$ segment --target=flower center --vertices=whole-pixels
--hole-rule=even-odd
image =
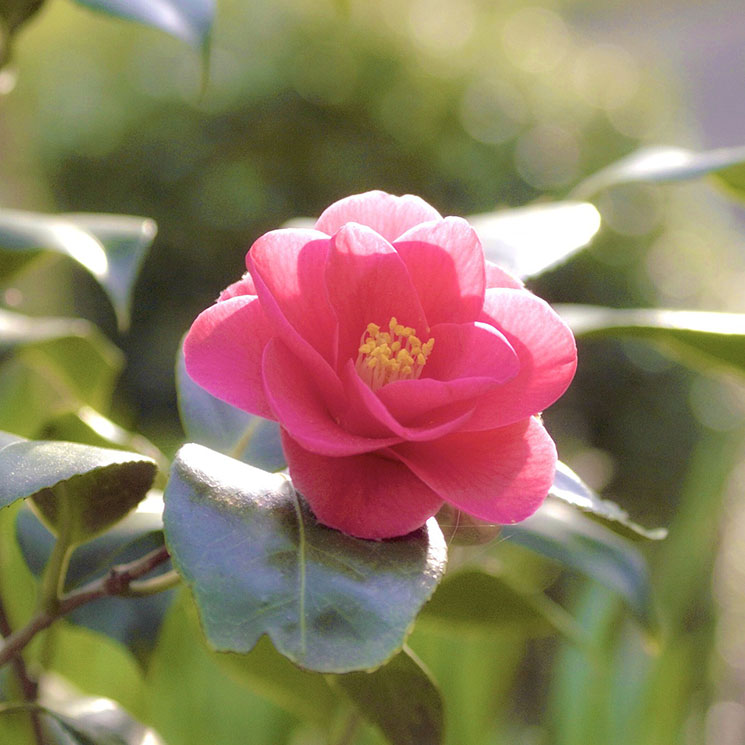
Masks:
[[[389,322],[387,331],[382,331],[380,326],[370,322],[361,336],[355,368],[360,376],[373,391],[388,383],[404,379],[418,379],[432,351],[435,339],[431,338],[424,344],[417,338],[415,329],[399,324],[396,318],[392,317]]]

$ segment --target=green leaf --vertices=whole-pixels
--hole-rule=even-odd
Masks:
[[[549,497],[541,508],[533,515],[523,522],[503,528],[503,536],[554,560],[595,580],[618,593],[625,601],[631,611],[648,633],[655,634],[657,629],[647,565],[642,555],[632,543],[586,517],[569,505]]]
[[[216,650],[248,652],[263,634],[268,634],[278,651],[304,668],[325,672],[342,672],[379,666],[401,647],[418,610],[430,596],[445,570],[446,552],[444,540],[435,520],[405,538],[381,542],[359,540],[318,524],[284,475],[270,474],[192,443],[178,451],[165,494],[165,534],[173,562],[193,591],[208,640]]]
[[[590,515],[620,526],[633,536],[639,536],[652,540],[661,540],[667,536],[666,528],[646,529],[631,520],[627,512],[611,501],[603,499],[596,494],[565,464],[558,461],[554,481],[549,494],[558,499],[582,510]]]
[[[215,0],[75,0],[80,4],[95,10],[104,12],[113,16],[132,20],[161,30],[197,48],[203,48],[207,46],[215,12]]]
[[[72,214],[50,215],[14,210],[0,210],[0,247],[3,251],[27,254],[42,250],[52,251],[72,258],[90,273],[99,283],[107,295],[115,311],[120,330],[128,327],[132,291],[142,262],[156,234],[156,226],[153,220],[139,217],[101,214]]]
[[[144,498],[155,476],[156,466],[152,460],[135,453],[99,448],[81,444],[49,441],[26,441],[8,445],[0,451],[0,508],[23,498],[30,498],[47,525],[55,532],[64,524],[70,543],[78,543],[89,539],[116,523]]]
[[[443,741],[443,703],[439,692],[429,673],[411,651],[404,649],[383,666],[371,672],[354,672],[332,678],[332,684],[344,691],[367,720],[378,727],[391,745],[437,745]]]
[[[572,624],[562,609],[540,593],[533,593],[519,590],[504,579],[476,568],[466,568],[445,578],[422,611],[421,620],[429,622],[435,621],[447,632],[472,632],[490,634],[516,630],[528,636],[543,636],[558,630],[564,631]]]
[[[655,146],[643,148],[602,169],[581,182],[572,192],[573,197],[579,199],[588,199],[602,190],[619,184],[639,182],[643,183],[656,182],[667,182],[694,179],[707,174],[720,172],[745,162],[745,146],[715,149],[710,151],[698,152],[676,147],[664,146]]]
[[[585,202],[565,201],[523,207],[470,216],[466,218],[476,230],[484,246],[486,258],[522,278],[534,277],[558,265],[589,244],[600,228],[601,216],[593,205]]]
[[[745,372],[745,314],[712,312],[656,309],[621,309],[569,304],[559,304],[554,307],[572,329],[576,336],[589,338],[613,336],[635,338],[652,342],[662,351],[682,363],[697,369],[725,368],[741,373]]]
[[[182,343],[179,348],[176,369],[176,379],[178,406],[183,428],[188,440],[230,456],[263,470],[274,471],[284,468],[286,464],[280,441],[278,424],[238,409],[213,396],[190,378],[185,368]]]

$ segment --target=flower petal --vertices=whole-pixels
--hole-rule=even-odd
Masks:
[[[520,362],[520,370],[514,378],[483,396],[473,418],[467,424],[468,429],[490,429],[507,425],[542,411],[562,395],[573,378],[577,362],[576,345],[571,331],[546,302],[524,290],[492,289],[487,290],[482,320],[500,330],[514,349]]]
[[[261,299],[269,316],[274,321],[279,313],[295,332],[313,347],[331,366],[335,366],[336,342],[336,319],[324,289],[324,271],[329,248],[329,238],[318,231],[299,229],[282,229],[266,233],[254,243],[246,258],[247,266],[256,284],[257,294]],[[293,346],[293,340],[285,337],[287,342]],[[275,306],[277,313],[271,309]]]
[[[294,486],[302,494],[321,523],[360,538],[377,540],[405,535],[418,528],[441,507],[443,500],[419,479],[402,463],[377,453],[335,458],[311,453],[303,448],[282,429],[282,443]]]
[[[370,227],[390,242],[402,235],[408,229],[418,224],[441,218],[440,214],[432,207],[419,197],[411,195],[397,196],[376,190],[341,199],[328,207],[321,215],[316,223],[315,228],[331,236],[346,224],[352,222]]]
[[[419,333],[426,334],[428,330],[425,316],[403,260],[389,243],[370,228],[352,222],[338,231],[331,240],[326,271],[326,285],[330,300],[339,321],[339,368],[349,359],[356,359],[361,338],[370,322],[386,327],[394,315],[401,324],[415,328]]]
[[[275,419],[305,448],[315,453],[333,456],[342,456],[372,451],[400,441],[400,437],[372,438],[354,434],[341,426],[324,403],[323,397],[300,362],[280,339],[274,338],[266,346],[263,358],[263,373],[267,399],[273,410]]]
[[[353,363],[350,359],[342,372],[342,380],[349,399],[349,406],[341,415],[343,426],[353,431],[380,437],[395,436],[399,439],[417,441],[434,439],[462,428],[469,419],[474,406],[443,407],[435,411],[429,411],[426,418],[421,417],[415,426],[405,426],[395,419],[380,399],[359,376]]]
[[[479,237],[466,220],[456,217],[447,218],[418,225],[410,229],[395,241],[394,246],[405,261],[430,325],[447,321],[461,323],[476,320],[482,307],[485,289],[484,253]]]
[[[487,260],[485,263],[486,279],[486,288],[501,288],[524,289],[524,283],[519,279],[513,276],[493,262]]]
[[[241,279],[233,283],[223,290],[220,294],[217,301],[220,302],[237,296],[246,295],[256,295],[257,293],[253,280],[248,272],[246,272]]]
[[[391,449],[416,475],[449,503],[464,511],[481,519],[504,524],[511,524],[527,518],[542,504],[553,482],[556,460],[555,445],[541,423],[533,417],[509,426],[481,432],[462,432],[424,443],[403,443]]]
[[[274,332],[257,297],[242,295],[215,304],[201,313],[194,322],[184,340],[184,354],[186,370],[192,379],[215,396],[241,409],[266,418],[275,418],[265,397],[261,365],[263,351]]]

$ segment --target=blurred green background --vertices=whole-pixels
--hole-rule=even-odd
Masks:
[[[421,195],[445,214],[466,214],[566,197],[582,178],[645,143],[713,144],[729,134],[713,93],[701,94],[715,68],[695,69],[696,60],[712,62],[700,29],[707,28],[712,46],[726,36],[728,3],[712,4],[706,19],[723,12],[722,22],[696,25],[698,3],[536,2],[473,0],[219,0],[207,86],[202,94],[200,58],[186,46],[156,31],[95,15],[62,0],[51,0],[18,36],[11,67],[0,73],[0,196],[3,206],[41,211],[117,212],[153,217],[160,230],[137,287],[131,332],[120,337],[105,298],[87,275],[62,259],[45,257],[3,294],[4,306],[32,314],[84,315],[102,327],[128,355],[114,417],[172,452],[180,439],[172,369],[178,342],[197,313],[244,271],[244,252],[261,233],[297,216],[312,216],[343,195],[373,188]],[[657,661],[645,656],[627,624],[614,621],[612,598],[582,583],[549,573],[557,597],[569,598],[592,633],[604,639],[613,655],[591,671],[578,653],[554,640],[478,643],[466,654],[504,661],[504,680],[493,677],[481,695],[491,729],[465,729],[470,703],[459,705],[463,721],[450,742],[581,743],[739,743],[745,740],[742,551],[737,529],[745,519],[741,496],[745,473],[738,465],[745,412],[745,390],[738,380],[691,372],[639,342],[597,341],[581,345],[578,377],[568,395],[545,415],[562,457],[593,487],[610,495],[644,524],[672,526],[669,541],[646,550],[651,559],[669,646]],[[549,301],[745,310],[742,222],[707,184],[673,186],[629,185],[603,193],[597,200],[605,225],[590,249],[530,286]],[[427,660],[427,635],[411,643],[445,681],[450,657],[440,644]],[[618,734],[626,707],[640,723],[637,730]],[[670,52],[682,38],[694,52],[685,64]]]

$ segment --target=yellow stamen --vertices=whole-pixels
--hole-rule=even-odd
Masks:
[[[435,340],[431,338],[424,344],[416,335],[416,330],[399,323],[396,317],[391,317],[386,331],[381,331],[381,326],[370,322],[361,336],[356,363],[356,370],[364,381],[374,390],[396,380],[409,379],[418,379],[433,349]]]

